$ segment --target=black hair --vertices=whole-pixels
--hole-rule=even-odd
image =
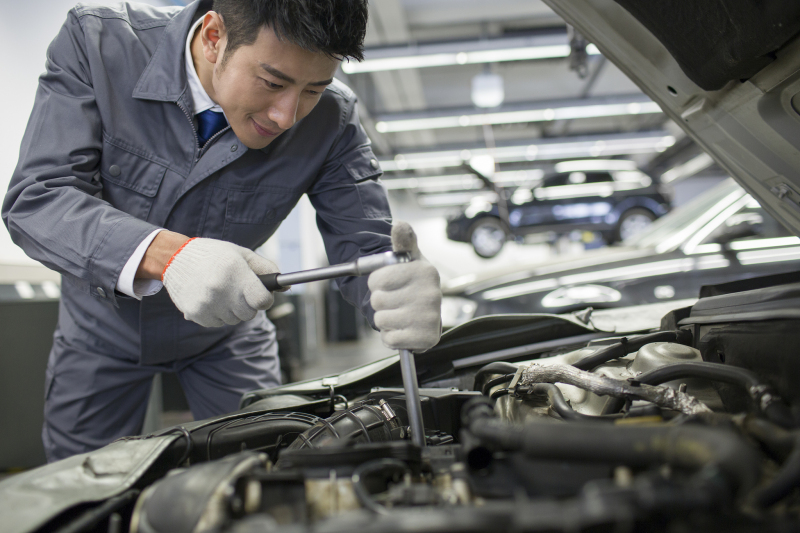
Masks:
[[[213,10],[221,16],[228,36],[224,60],[240,46],[254,44],[261,28],[268,25],[280,39],[285,40],[312,52],[321,52],[338,59],[352,58],[359,61],[363,60],[363,41],[365,37],[368,13],[367,0],[213,0]]]

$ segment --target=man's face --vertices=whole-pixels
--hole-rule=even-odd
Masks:
[[[264,148],[298,121],[308,115],[320,99],[322,93],[331,81],[340,61],[325,54],[307,51],[291,43],[280,40],[270,28],[262,27],[254,44],[241,46],[223,60],[227,40],[223,26],[217,33],[218,40],[214,44],[214,24],[221,26],[219,16],[213,12],[206,15],[202,31],[203,37],[209,36],[209,40],[203,39],[203,52],[208,61],[211,89],[206,87],[210,97],[222,108],[234,132],[244,145],[252,149]],[[197,72],[206,86],[202,73]]]

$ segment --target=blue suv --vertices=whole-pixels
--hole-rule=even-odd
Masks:
[[[498,254],[507,239],[521,239],[527,234],[549,232],[564,234],[577,230],[600,232],[607,243],[618,242],[642,230],[654,220],[670,211],[671,195],[644,172],[636,169],[631,161],[574,161],[557,164],[554,173],[546,176],[536,187],[519,187],[504,202],[492,201],[477,197],[458,214],[448,219],[447,235],[450,240],[471,243],[479,257],[490,258]]]

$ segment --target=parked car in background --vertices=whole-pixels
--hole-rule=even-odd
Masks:
[[[471,275],[453,279],[444,286],[443,321],[445,327],[452,327],[476,316],[511,313],[564,313],[589,307],[598,308],[621,307],[655,302],[697,297],[702,286],[752,277],[800,270],[800,241],[771,216],[733,180],[728,179],[694,200],[655,222],[648,228],[617,246],[590,251],[578,258],[564,258],[538,265],[491,271],[480,276]]]
[[[648,226],[651,222],[669,211],[671,196],[666,188],[638,169],[632,161],[616,160],[584,160],[563,162],[555,165],[555,171],[533,187],[519,187],[501,206],[498,201],[490,202],[483,198],[477,198],[456,215],[447,220],[447,237],[452,240],[471,243],[479,257],[490,258],[498,254],[507,240],[522,238],[528,234],[550,232],[565,234],[575,230],[600,232],[607,243],[613,243],[628,238]]]

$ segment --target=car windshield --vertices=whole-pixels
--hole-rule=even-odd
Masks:
[[[707,191],[692,201],[678,208],[657,220],[646,229],[627,239],[622,244],[626,246],[645,247],[654,247],[669,240],[692,225],[704,214],[709,212],[720,202],[733,193],[741,191],[741,187],[732,179],[728,179]]]

